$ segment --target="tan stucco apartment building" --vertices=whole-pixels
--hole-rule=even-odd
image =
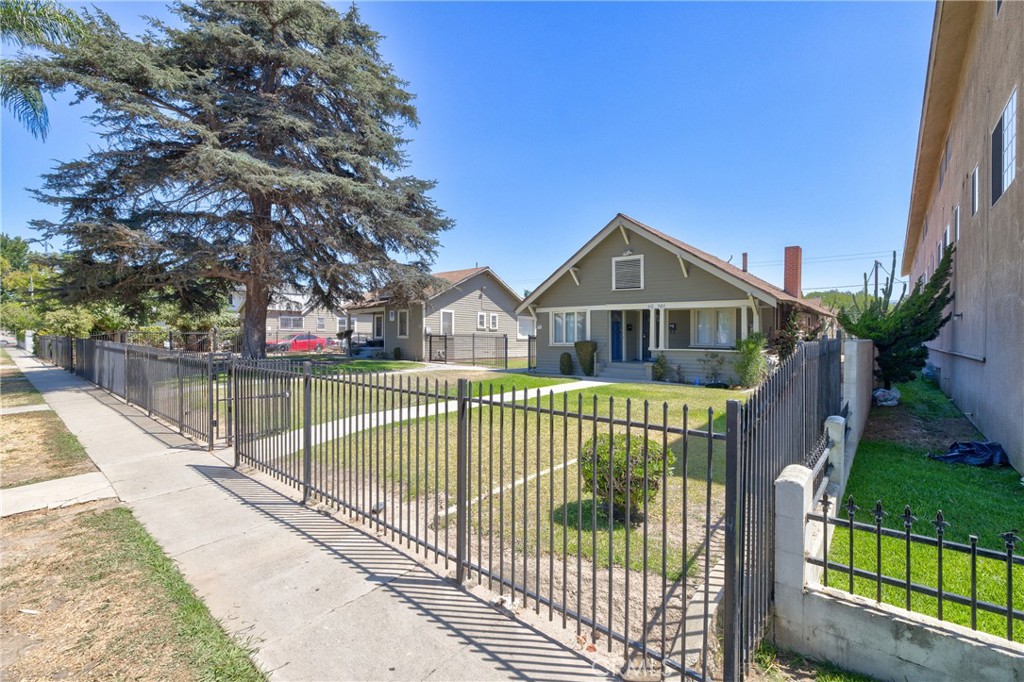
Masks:
[[[929,346],[929,362],[938,369],[941,387],[989,439],[1002,443],[1017,471],[1024,472],[1024,151],[1024,117],[1020,112],[1024,90],[1024,2],[988,0],[984,2],[938,2],[936,7],[901,274],[915,281],[934,272],[944,244],[956,243],[952,282],[955,295],[952,320]]]

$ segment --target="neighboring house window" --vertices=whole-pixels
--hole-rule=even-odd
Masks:
[[[317,330],[326,330],[326,318],[318,316],[316,319],[317,321]]]
[[[408,338],[409,334],[409,310],[399,310],[397,313],[397,336],[400,338]]]
[[[612,258],[612,290],[642,290],[644,286],[644,258],[642,254],[637,256],[625,256]]]
[[[960,238],[960,209],[958,205],[954,208],[953,219],[954,229],[953,234],[953,238],[954,242],[958,242]]]
[[[693,321],[692,337],[696,346],[723,347],[734,347],[736,335],[735,309],[729,308],[722,309],[697,309],[691,317]]]
[[[375,314],[373,319],[374,329],[374,338],[384,338],[384,314]]]
[[[490,323],[489,328],[492,330],[497,330],[499,322],[499,316],[494,313],[490,313]]]
[[[279,327],[282,329],[303,329],[303,318],[300,316],[279,316]]]
[[[487,319],[487,314],[484,312],[477,312],[477,329],[482,330],[486,329]]]
[[[943,235],[942,248],[945,249],[949,244],[950,226],[948,223]]]
[[[979,184],[978,167],[975,165],[971,178],[971,215],[973,216],[977,214],[979,203]]]
[[[521,340],[529,337],[535,335],[535,322],[534,318],[527,316],[517,316],[517,338]]]
[[[992,134],[992,204],[994,205],[1015,178],[1016,150],[1016,89],[1014,89]]]
[[[442,310],[440,314],[441,316],[441,335],[450,336],[454,334],[454,311],[446,310]]]
[[[337,327],[338,331],[343,331],[347,330],[347,319],[344,317],[337,317]]]
[[[578,341],[587,339],[587,315],[585,311],[564,311],[551,313],[551,343],[558,345],[570,345]]]

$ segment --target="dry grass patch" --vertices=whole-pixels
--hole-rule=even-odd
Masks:
[[[61,419],[54,412],[46,411],[2,416],[0,447],[0,489],[91,472],[95,468],[76,436],[69,432]]]
[[[43,404],[43,397],[28,381],[12,360],[5,350],[0,349],[0,408],[4,408]]]
[[[75,679],[79,678],[189,680],[212,679],[251,680],[263,679],[244,650],[226,636],[171,563],[126,508],[111,500],[61,509],[20,515],[0,521],[5,546],[3,567],[0,571],[0,618],[2,622],[2,679]]]

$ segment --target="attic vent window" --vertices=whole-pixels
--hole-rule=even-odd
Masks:
[[[644,290],[644,259],[643,255],[616,257],[612,259],[612,290],[620,291],[625,290]]]

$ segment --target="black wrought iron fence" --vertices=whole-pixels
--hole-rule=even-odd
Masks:
[[[355,374],[314,375],[312,363],[299,372],[240,363],[235,367],[236,458],[299,488],[305,497],[343,509],[444,566],[454,568],[459,580],[475,580],[501,592],[509,608],[532,608],[636,666],[672,670],[702,680],[713,664],[708,628],[713,609],[712,569],[722,556],[724,434],[713,432],[714,413],[669,412],[667,406],[566,395],[556,396],[502,386],[420,380],[415,375]]]
[[[432,362],[462,364],[507,369],[509,356],[509,341],[507,335],[486,334],[452,335],[439,335],[427,334],[427,361]]]
[[[978,535],[968,535],[968,545],[945,540],[946,528],[951,525],[940,510],[933,519],[922,520],[935,529],[934,537],[913,533],[916,518],[908,504],[895,518],[904,530],[882,527],[888,513],[880,501],[862,510],[851,495],[845,504],[836,507],[836,502],[824,494],[820,497],[822,512],[807,514],[807,521],[821,524],[824,542],[823,559],[811,555],[807,562],[823,568],[822,584],[953,622],[1024,643],[1024,632],[1014,627],[1015,621],[1024,621],[1024,580],[1014,581],[1014,567],[1024,566],[1024,556],[1013,553],[1021,542],[1018,529],[1009,529],[998,536],[1003,550],[980,547]],[[979,626],[979,613],[984,622]]]
[[[727,450],[725,480],[725,587],[723,609],[723,677],[729,680],[742,680],[761,638],[772,607],[774,580],[774,481],[789,464],[804,464],[822,449],[822,428],[827,417],[838,414],[841,407],[840,339],[829,339],[799,345],[794,355],[784,361],[775,373],[743,403],[729,401],[727,408]]]
[[[73,337],[47,335],[38,335],[34,337],[35,354],[53,364],[71,372],[74,368],[74,341]]]

